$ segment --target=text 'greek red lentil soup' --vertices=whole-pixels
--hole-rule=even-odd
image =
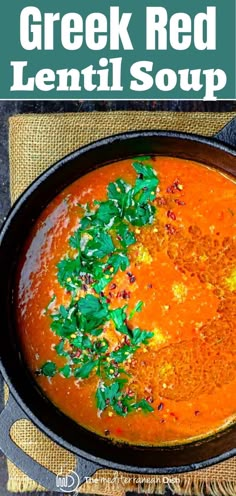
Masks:
[[[79,424],[101,435],[133,444],[161,445],[188,441],[216,431],[234,420],[236,415],[236,335],[235,331],[236,305],[236,183],[219,172],[191,161],[165,157],[143,157],[118,162],[101,168],[82,177],[68,187],[51,202],[38,219],[25,246],[17,281],[17,318],[23,353],[28,365],[40,387],[55,405]]]

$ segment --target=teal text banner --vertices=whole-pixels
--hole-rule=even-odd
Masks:
[[[235,36],[236,27],[235,0],[191,0],[180,0],[176,3],[172,0],[129,0],[125,1],[117,0],[66,0],[33,0],[7,0],[4,4],[0,18],[0,99],[61,100],[71,99],[97,100],[148,100],[193,99],[197,100],[236,99],[235,54],[236,47]]]

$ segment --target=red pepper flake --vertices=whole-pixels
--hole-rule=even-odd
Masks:
[[[160,206],[162,206],[166,205],[167,202],[165,198],[163,197],[159,198],[158,197],[157,201]]]
[[[136,280],[136,278],[131,272],[127,271],[127,274],[129,278],[129,281],[131,284],[135,282]]]
[[[146,286],[150,289],[152,289],[153,286],[152,283],[150,283]]]
[[[82,353],[82,352],[79,348],[76,352],[75,356],[78,357],[80,357]]]
[[[117,428],[116,430],[116,434],[119,434],[117,435],[122,434],[122,432],[123,432],[121,428]]]
[[[174,212],[170,210],[168,210],[167,213],[167,217],[173,219],[171,220],[176,220],[176,216]]]
[[[157,409],[158,411],[162,411],[164,407],[164,403],[162,402],[158,405]]]
[[[86,283],[84,284],[90,284],[91,276],[89,274],[85,274],[81,279]]]
[[[133,391],[129,389],[127,393],[128,397],[131,398],[134,396],[134,392]]]
[[[112,290],[116,289],[117,285],[114,283],[113,282],[110,286],[110,290]]]
[[[165,227],[169,234],[173,235],[174,233],[175,235],[176,229],[173,225],[169,224],[166,224]]]
[[[152,396],[148,396],[147,398],[146,396],[146,401],[149,403],[153,403],[153,401],[154,401]]]
[[[198,416],[200,413],[201,412],[197,410],[194,412],[195,416]]]
[[[171,186],[170,186],[166,189],[167,193],[172,193],[172,194],[176,192],[176,190],[181,191],[182,191],[183,187],[179,180],[180,179],[176,179]]]
[[[85,274],[84,278],[85,284],[89,285],[93,283],[94,281],[91,275],[89,274]]]
[[[160,422],[161,424],[166,422],[166,420],[165,419],[161,419]]]
[[[126,334],[124,338],[124,343],[128,345],[130,345],[131,344],[130,340]]]
[[[175,203],[181,206],[185,206],[186,204],[183,200],[177,199],[175,199]]]
[[[123,290],[117,293],[117,297],[120,297],[126,300],[130,298],[131,294],[129,291]]]
[[[170,411],[170,416],[174,417],[177,421],[178,419],[178,418],[175,413],[171,412]]]
[[[111,299],[110,298],[106,298],[106,303],[109,304],[111,303]]]
[[[112,265],[110,264],[106,266],[103,270],[103,272],[105,272],[111,269],[112,267]]]
[[[182,189],[182,185],[181,185],[179,180],[177,177],[176,179],[173,184],[173,185],[176,189],[180,189],[181,190]]]

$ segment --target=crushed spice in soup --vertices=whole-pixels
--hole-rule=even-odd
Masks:
[[[154,445],[177,443],[208,435],[234,420],[236,413],[236,334],[235,330],[236,308],[236,183],[219,172],[191,161],[164,157],[139,157],[105,166],[82,177],[68,187],[51,202],[38,219],[26,244],[18,276],[17,289],[17,315],[20,338],[25,358],[39,385],[54,404],[81,425],[104,436],[130,443]]]

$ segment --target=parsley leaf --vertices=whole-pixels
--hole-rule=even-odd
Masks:
[[[152,159],[152,157],[150,156],[138,156],[140,157],[136,157],[132,159],[136,162],[143,163],[144,161],[148,161]]]
[[[125,382],[116,381],[109,385],[106,385],[104,382],[100,384],[97,390],[96,394],[97,406],[100,411],[102,411],[109,405],[113,405],[115,401],[117,401],[121,388],[124,383]]]
[[[57,370],[57,368],[54,362],[50,361],[48,361],[41,367],[40,371],[42,374],[48,377],[52,377],[56,374]]]
[[[93,369],[95,368],[98,363],[98,360],[90,360],[92,361],[88,361],[80,367],[75,369],[74,372],[74,376],[77,378],[81,378],[83,379],[88,378],[88,377]]]
[[[57,265],[58,271],[58,275],[57,273],[58,280],[61,286],[66,288],[67,290],[72,291],[76,288],[80,286],[80,282],[79,278],[80,274],[81,264],[80,256],[78,256],[74,259],[70,258],[66,258],[60,261]]]
[[[125,305],[125,306],[117,308],[113,310],[110,310],[110,316],[114,323],[117,330],[118,330],[124,326],[125,321],[127,317],[126,313],[127,307],[127,305]]]
[[[110,355],[113,360],[118,363],[121,363],[128,359],[134,352],[137,348],[133,346],[125,345],[123,346],[117,350],[113,351]]]
[[[136,328],[131,331],[132,333],[132,343],[137,346],[143,343],[144,344],[148,344],[148,340],[154,336],[154,333],[152,332],[141,330],[140,328]]]
[[[108,233],[104,232],[96,232],[94,239],[88,241],[85,248],[85,252],[87,256],[101,259],[105,257],[106,255],[111,254],[114,250],[114,245],[111,237]]]
[[[76,348],[85,350],[85,349],[93,347],[92,346],[92,342],[88,336],[83,334],[78,336],[77,336],[71,340],[71,345],[72,345]]]
[[[71,376],[71,369],[69,365],[67,363],[65,366],[59,369],[59,371],[63,377],[68,378]]]
[[[56,344],[54,348],[56,352],[59,356],[68,356],[69,354],[70,353],[64,350],[65,340],[61,340],[58,344]]]
[[[143,156],[134,160],[133,164],[137,177],[133,186],[122,178],[110,183],[107,188],[107,198],[103,201],[95,201],[91,204],[79,205],[82,210],[79,226],[70,237],[68,244],[75,252],[75,256],[69,256],[71,251],[57,264],[59,284],[72,294],[69,306],[60,305],[56,312],[50,314],[52,331],[61,338],[59,343],[55,345],[55,350],[58,355],[65,358],[66,364],[58,369],[55,363],[48,361],[42,366],[41,373],[49,377],[59,373],[66,378],[73,376],[82,380],[88,378],[93,371],[101,378],[96,394],[97,405],[101,412],[108,407],[113,409],[118,415],[124,416],[140,408],[144,411],[154,410],[145,399],[138,400],[124,390],[128,380],[122,377],[130,377],[126,367],[118,365],[127,361],[141,345],[147,344],[153,333],[138,328],[131,330],[127,324],[127,318],[131,319],[136,313],[141,311],[143,303],[139,301],[127,317],[127,305],[117,308],[109,308],[109,301],[103,292],[118,271],[126,271],[130,264],[129,257],[129,247],[136,242],[133,226],[143,226],[152,223],[156,210],[152,202],[155,197],[158,179],[152,166],[144,163],[150,158]],[[105,337],[106,326],[113,320],[116,332],[128,336],[118,349],[109,352],[111,344]],[[80,289],[88,293],[84,296],[80,296]],[[49,312],[49,304],[45,311]]]
[[[117,234],[119,238],[118,238],[122,246],[126,247],[124,248],[128,247],[136,242],[136,239],[134,234],[129,228],[127,224],[121,222],[121,223],[118,224],[115,229]]]
[[[105,339],[101,340],[99,340],[95,341],[92,347],[92,351],[96,353],[94,354],[100,354],[104,353],[108,350],[109,346],[109,342]]]
[[[126,220],[132,224],[134,226],[138,226],[140,227],[149,224],[151,224],[153,221],[156,208],[148,203],[147,204],[139,205],[131,207],[126,211],[125,216]]]
[[[143,302],[142,301],[138,301],[135,306],[133,310],[131,311],[129,315],[129,319],[132,319],[134,317],[135,313],[140,312],[141,312],[143,306]]]
[[[97,388],[95,396],[96,398],[97,407],[99,411],[103,411],[106,407],[106,400],[104,392],[104,391],[105,390],[100,387]]]
[[[57,335],[64,338],[68,337],[72,334],[76,332],[77,332],[78,322],[77,323],[76,308],[74,307],[70,308],[70,307],[67,308],[61,305],[57,314],[52,314],[51,317],[52,321],[51,326],[51,328],[55,333]]]
[[[104,276],[96,283],[95,283],[93,287],[98,294],[102,292],[105,288],[111,281],[113,277],[114,276],[106,277],[108,276]]]
[[[117,252],[110,256],[110,257],[107,261],[107,267],[113,267],[113,274],[115,274],[117,273],[119,269],[123,271],[125,271],[129,266],[129,260],[127,256],[123,253],[121,252]],[[108,270],[110,270],[105,268],[104,271]]]
[[[81,236],[82,232],[80,228],[79,229],[75,231],[73,235],[69,238],[69,245],[73,248],[78,250],[79,252],[80,250]]]
[[[108,198],[111,200],[116,201],[116,203],[122,210],[124,203],[124,201],[127,196],[127,193],[132,190],[132,186],[122,179],[118,179],[114,182],[109,184],[107,190],[108,194]]]
[[[136,172],[144,178],[142,179],[156,179],[158,185],[159,181],[156,174],[156,173],[151,165],[141,163],[137,161],[134,161],[133,164],[132,164]]]
[[[132,405],[132,408],[136,410],[140,408],[145,412],[153,412],[154,410],[154,409],[147,400],[143,399],[140,400],[140,401]]]
[[[142,192],[138,199],[140,204],[144,204],[148,201],[154,199],[156,191],[157,186],[159,181],[154,170],[151,165],[145,165],[139,162],[133,162],[133,166],[139,175],[139,176],[136,180],[134,190],[135,195],[140,192]]]
[[[91,294],[89,294],[82,298],[78,301],[78,307],[82,315],[86,317],[93,317],[97,319],[98,320],[107,316],[108,312],[108,305],[104,303],[101,303],[101,302],[98,298]]]
[[[111,227],[114,223],[117,217],[119,217],[119,210],[118,208],[113,201],[106,201],[104,202],[99,202],[99,208],[96,213],[96,217],[99,221],[107,227],[111,228]]]

